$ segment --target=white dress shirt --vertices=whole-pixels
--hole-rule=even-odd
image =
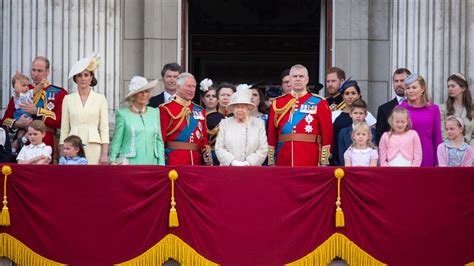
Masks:
[[[37,157],[41,155],[45,155],[51,159],[52,149],[51,147],[46,145],[45,143],[40,143],[42,144],[35,145],[31,144],[23,147],[17,157],[17,161],[22,160],[29,160],[33,158]]]

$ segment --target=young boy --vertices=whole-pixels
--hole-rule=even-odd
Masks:
[[[34,120],[29,124],[27,133],[30,143],[30,145],[23,147],[17,157],[18,164],[47,164],[51,161],[52,147],[48,146],[43,143],[43,139],[46,131],[46,127],[43,121],[39,120]]]
[[[354,125],[357,123],[365,122],[368,113],[367,109],[367,105],[365,101],[360,99],[354,102],[351,106],[350,111],[350,116],[352,119],[353,123],[351,126],[341,129],[338,136],[338,150],[339,158],[344,158],[344,154],[346,150],[350,147],[352,143],[352,139],[351,137]],[[376,132],[375,128],[371,128],[372,138],[372,142],[375,143],[376,138],[375,136]],[[344,160],[341,160],[341,165],[344,166]]]
[[[14,90],[13,100],[15,105],[15,110],[13,115],[15,120],[19,119],[21,116],[25,116],[31,119],[32,115],[20,108],[20,104],[31,103],[32,101],[34,90],[30,90],[28,85],[29,81],[28,77],[17,71],[15,75],[12,78],[12,86]],[[22,129],[18,129],[15,135],[14,139],[12,143],[12,147],[17,153],[21,148],[27,141],[26,137],[25,139],[26,130]]]

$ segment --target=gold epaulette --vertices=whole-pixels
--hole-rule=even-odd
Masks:
[[[313,96],[320,98],[323,100],[326,100],[326,98],[318,94],[312,93]]]

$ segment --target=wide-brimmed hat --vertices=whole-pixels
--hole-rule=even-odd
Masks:
[[[150,82],[145,78],[140,76],[133,76],[128,87],[129,91],[127,95],[124,97],[123,101],[127,100],[130,97],[138,93],[146,90],[150,90],[151,97],[158,95],[160,92],[158,88],[157,87],[158,80],[156,79]]]
[[[234,105],[241,104],[249,105],[249,109],[252,110],[255,108],[255,105],[251,102],[252,92],[249,88],[244,88],[237,90],[238,91],[231,95],[229,104],[227,105],[227,109],[231,112],[233,112]]]
[[[69,74],[68,79],[72,78],[76,75],[86,70],[91,72],[95,71],[98,67],[100,56],[96,53],[94,53],[90,56],[82,59],[75,63],[71,69]]]

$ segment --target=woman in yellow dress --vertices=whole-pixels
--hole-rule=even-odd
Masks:
[[[76,135],[80,137],[85,145],[85,154],[89,164],[108,164],[109,126],[107,101],[104,95],[96,92],[92,89],[97,83],[94,72],[97,69],[99,57],[94,53],[92,56],[82,59],[73,66],[69,74],[69,78],[73,78],[73,80],[78,86],[77,91],[65,97],[62,106],[62,116],[60,140],[60,151],[65,138],[71,135]]]

